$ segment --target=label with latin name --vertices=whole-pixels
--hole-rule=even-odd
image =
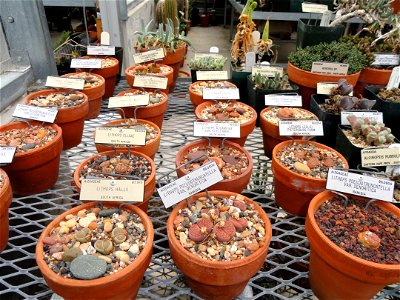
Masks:
[[[247,72],[251,72],[253,66],[255,65],[256,61],[256,53],[252,51],[251,52],[247,52],[245,55],[245,71]]]
[[[218,182],[223,180],[223,178],[216,163],[213,161],[208,163],[207,163],[198,168],[184,176],[162,187],[157,190],[163,202],[165,207],[167,208],[179,202],[184,199],[189,197],[201,191]]]
[[[393,66],[399,65],[400,61],[400,55],[391,53],[374,53],[374,57],[375,59],[372,65],[395,65]]]
[[[47,76],[46,84],[45,85],[49,87],[60,88],[73,89],[80,90],[84,89],[85,79],[75,78],[60,77],[54,76]]]
[[[150,95],[148,94],[138,94],[136,95],[120,96],[110,97],[109,99],[108,108],[128,107],[143,106],[147,106],[149,103]]]
[[[90,55],[115,55],[115,46],[99,45],[101,46],[87,46],[87,54]]]
[[[302,120],[297,121],[279,121],[279,134],[282,136],[323,136],[323,128],[322,121]]]
[[[303,2],[302,5],[302,10],[303,12],[314,13],[322,13],[328,10],[328,6],[324,4],[319,4]]]
[[[14,109],[13,117],[21,118],[39,121],[43,122],[54,123],[54,121],[57,115],[58,111],[57,109],[53,108],[45,108],[28,105],[21,104],[17,104],[15,111]]]
[[[400,148],[375,148],[371,149],[365,149],[361,150],[361,161],[363,167],[374,167],[383,166],[396,165],[400,165]]]
[[[102,60],[97,58],[73,58],[75,59],[71,59],[71,63],[70,67],[73,68],[81,68],[98,69],[102,67]]]
[[[197,80],[227,80],[228,78],[228,72],[223,70],[221,71],[196,71],[196,74]]]
[[[236,88],[231,87],[233,88],[204,88],[203,91],[203,99],[206,100],[210,99],[221,100],[225,99],[226,100],[235,99],[239,99],[240,98],[239,94],[239,90],[240,89]]]
[[[229,138],[240,138],[240,123],[234,122],[194,122],[194,136],[199,137],[208,137]]]
[[[283,69],[282,67],[268,66],[264,66],[258,65],[252,67],[252,76],[253,76],[258,73],[265,76],[270,77],[275,77],[277,73],[278,73],[281,78],[283,75]]]
[[[301,95],[294,95],[274,94],[267,94],[269,95],[265,95],[265,105],[268,106],[290,106],[301,107],[302,105],[302,99]]]
[[[349,64],[338,63],[330,62],[313,62],[311,72],[314,73],[332,75],[347,75]]]
[[[1,147],[0,145],[0,164],[8,164],[12,162],[13,160],[16,149],[16,147]]]
[[[317,85],[317,94],[330,95],[332,89],[337,88],[338,84],[337,82],[318,82]],[[352,96],[353,94],[353,92],[352,92],[348,94],[350,95],[348,96]]]
[[[213,57],[217,58],[222,57],[224,56],[218,53],[202,53],[196,52],[194,55],[194,59],[197,59],[207,57]]]
[[[362,175],[334,169],[329,169],[327,180],[326,189],[347,193],[364,197],[386,201],[393,202],[394,181]]]
[[[386,87],[386,89],[389,89],[398,88],[400,84],[400,66],[398,66],[393,68],[389,81]]]
[[[165,57],[165,53],[163,48],[159,48],[159,49],[150,50],[145,52],[137,53],[133,54],[133,57],[135,64],[138,64],[150,61],[162,59]]]
[[[83,179],[81,185],[80,200],[108,201],[136,202],[143,202],[145,180],[121,180],[99,179]]]
[[[166,77],[155,76],[139,75],[135,75],[134,80],[133,86],[136,87],[150,88],[161,89],[165,89],[167,88],[168,78]]]
[[[347,118],[350,115],[354,115],[358,118],[364,118],[366,117],[370,119],[371,121],[374,120],[377,122],[383,123],[383,113],[381,112],[361,111],[342,111],[341,114],[341,125],[350,125],[350,124]]]
[[[146,144],[146,131],[143,126],[139,126],[136,128],[107,127],[96,127],[95,143],[108,144],[132,145],[137,146],[142,146]]]

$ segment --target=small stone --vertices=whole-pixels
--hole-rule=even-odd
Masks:
[[[130,257],[125,251],[122,255],[121,253],[120,260],[121,261],[125,263],[129,262],[130,261]]]
[[[60,235],[61,234],[65,234],[69,233],[69,228],[66,226],[61,226],[59,230]]]
[[[96,220],[97,219],[95,215],[91,216],[87,215],[86,217],[80,219],[79,221],[79,225],[83,227],[88,227],[91,222]]]
[[[56,244],[49,247],[49,253],[52,254],[59,252],[62,252],[63,248],[61,244]]]
[[[237,250],[238,249],[236,245],[235,244],[233,245],[232,246],[230,250],[230,253],[234,254]]]
[[[138,244],[133,244],[129,249],[128,251],[133,254],[135,254],[133,255],[139,254],[139,248]]]
[[[240,106],[237,106],[236,108],[236,112],[237,112],[242,115],[243,114],[246,112],[246,109]]]
[[[94,279],[98,278],[104,275],[107,270],[107,264],[104,260],[99,258],[92,255],[81,255],[72,261],[70,266],[70,270],[72,274],[75,278],[87,280]]]
[[[131,245],[127,242],[124,242],[120,244],[119,247],[121,250],[125,251],[129,250],[130,246]]]
[[[217,254],[215,250],[211,247],[208,247],[207,249],[207,253],[211,255],[211,256],[215,256]]]
[[[81,250],[86,251],[87,251],[88,247],[89,247],[90,243],[82,243],[79,247]]]
[[[70,220],[74,218],[74,215],[72,214],[68,214],[65,218],[66,220]]]
[[[198,249],[200,252],[204,252],[207,251],[207,247],[203,244],[200,244],[198,248]]]
[[[235,165],[239,162],[234,156],[230,155],[223,155],[222,159],[223,159],[224,162],[231,165]]]
[[[80,210],[77,214],[77,216],[82,218],[86,216],[86,210],[84,209],[85,210]]]
[[[79,256],[83,254],[81,249],[76,247],[73,247],[64,252],[62,256],[62,260],[66,262],[70,262],[72,261]]]
[[[32,144],[27,144],[22,147],[22,149],[27,150],[28,150],[32,149],[36,147],[36,144],[34,143],[30,143]]]
[[[104,225],[104,232],[111,232],[113,228],[113,224],[110,222],[106,222]]]
[[[381,239],[378,237],[379,236],[371,231],[367,230],[367,231],[360,232],[358,235],[358,240],[364,247],[372,249],[377,249],[380,247]]]
[[[112,259],[110,257],[102,255],[98,255],[97,257],[103,260],[107,263],[111,264],[112,263]]]
[[[66,226],[69,228],[73,228],[76,224],[76,220],[74,219],[70,219],[66,222]]]
[[[100,211],[99,214],[100,217],[106,217],[111,216],[115,213],[119,213],[120,210],[118,209],[104,209]]]
[[[207,152],[203,151],[194,151],[196,152],[192,152],[187,155],[187,159],[190,161],[197,162],[205,161],[203,160],[207,159]]]
[[[245,242],[246,249],[252,252],[257,251],[255,250],[259,249],[259,245],[257,241],[251,241],[249,242]]]
[[[59,261],[60,261],[62,260],[63,252],[58,252],[54,253],[50,256],[53,258]]]
[[[242,211],[245,211],[246,209],[246,203],[240,200],[234,200],[233,202],[233,206],[238,208]]]
[[[311,170],[308,166],[304,164],[299,162],[296,162],[294,163],[294,167],[299,173],[303,173],[307,174],[311,172]]]
[[[43,244],[48,245],[52,245],[56,244],[56,240],[52,237],[45,237],[43,240]]]
[[[98,225],[97,222],[93,221],[88,225],[88,227],[90,230],[94,230],[97,229]]]

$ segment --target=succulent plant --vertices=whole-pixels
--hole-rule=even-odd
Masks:
[[[380,89],[378,95],[381,99],[389,102],[393,102],[400,103],[400,88],[395,88],[391,89]]]
[[[270,77],[263,75],[260,73],[256,73],[253,77],[252,79],[255,86],[255,88],[271,90],[288,90],[292,88],[289,82],[288,77],[287,75],[284,75],[281,79],[280,74],[276,73],[275,77]]]
[[[200,70],[222,70],[227,59],[226,57],[222,56],[204,56],[206,57],[202,57],[193,59],[189,62],[189,66],[191,69]]]
[[[386,127],[385,128],[385,124],[376,122],[376,120],[371,120],[368,118],[358,118],[354,115],[349,115],[347,118],[352,128],[352,132],[355,137],[363,136],[365,140],[369,145],[373,145],[378,146],[383,144],[392,143],[394,142],[395,138],[391,133],[391,129]]]

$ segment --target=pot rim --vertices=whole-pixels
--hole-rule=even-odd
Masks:
[[[155,64],[158,66],[166,67],[168,68],[168,72],[164,73],[159,73],[158,76],[167,76],[173,73],[173,68],[165,64],[157,63]],[[140,64],[134,65],[129,67],[125,69],[125,74],[128,76],[134,76],[137,74],[130,74],[128,73],[129,71],[137,68],[137,67],[145,65],[147,63],[142,63]],[[140,73],[139,75],[141,75]]]
[[[119,60],[116,58],[112,56],[94,55],[85,55],[80,57],[81,59],[92,58],[109,59],[113,60],[116,63],[110,66],[104,67],[102,67],[97,70],[106,70],[112,68],[114,68],[119,65]],[[86,68],[81,68],[84,69]]]
[[[316,75],[327,76],[334,78],[341,79],[345,77],[354,76],[358,75],[359,76],[361,72],[361,70],[355,73],[344,75],[325,74],[313,73],[311,71],[307,71],[299,68],[294,65],[289,61],[288,62],[288,69],[292,68],[297,71],[299,72],[303,72],[307,74],[308,76],[312,75]]]
[[[260,112],[260,118],[266,122],[267,123],[271,125],[269,126],[279,127],[279,126],[274,124],[267,119],[264,115],[264,113],[273,109],[275,107],[271,106],[269,106],[265,108]],[[305,111],[309,113],[315,117],[315,120],[319,120],[317,116],[315,114],[308,110],[300,107],[287,107],[290,108],[294,108],[298,109],[302,111]],[[286,108],[286,106],[282,107],[278,107],[281,108]],[[304,120],[302,119],[296,119],[299,120]]]
[[[62,77],[75,77],[72,75],[82,73],[89,73],[89,74],[98,78],[101,80],[101,84],[100,85],[88,88],[83,88],[85,89],[81,90],[83,92],[88,90],[101,89],[105,84],[105,78],[102,76],[98,74],[84,71],[79,71],[81,72],[75,72],[62,75]]]
[[[2,188],[0,190],[0,198],[2,201],[0,201],[0,209],[2,212],[3,208],[9,209],[8,208],[13,200],[11,189],[11,183],[9,178],[6,172],[1,168],[0,169],[0,175],[3,175],[4,179],[4,183]],[[3,201],[5,199],[3,199],[9,192],[10,191],[11,196],[7,201]]]
[[[160,102],[155,104],[142,107],[137,108],[139,109],[154,108],[163,105],[167,100],[168,102],[168,97],[166,93],[160,90],[159,90],[156,92],[162,94],[163,98],[162,99]],[[119,93],[115,96],[123,96],[127,93],[138,91],[142,91],[143,90],[147,92],[154,92],[154,89],[150,89],[144,88],[145,89],[138,88],[134,88],[132,89],[126,90]],[[135,108],[133,107],[125,107],[128,108]]]

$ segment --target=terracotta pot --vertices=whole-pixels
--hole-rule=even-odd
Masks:
[[[209,101],[210,100],[203,100],[203,98],[202,94],[199,94],[195,92],[193,86],[203,81],[198,81],[189,85],[189,96],[190,100],[195,107],[201,104],[202,103]],[[236,85],[230,82],[226,81],[225,80],[225,84],[236,88]]]
[[[155,139],[147,144],[143,146],[131,146],[130,149],[137,152],[142,153],[148,156],[153,160],[156,153],[157,153],[160,143],[161,131],[157,125],[149,121],[138,119],[137,122],[139,124],[147,124],[153,127],[157,131],[157,135]],[[113,150],[115,148],[111,145],[95,143],[96,148],[98,153],[109,151]],[[108,126],[108,127],[117,125],[125,123],[125,119],[119,119],[106,123],[100,126]],[[125,145],[124,147],[117,147],[116,150],[119,151],[123,149],[128,149]],[[95,131],[93,135],[95,139]]]
[[[49,124],[53,129],[57,131],[57,135],[52,140],[42,147],[32,149],[23,153],[16,153],[12,163],[3,167],[9,176],[14,194],[19,195],[30,195],[42,192],[52,187],[57,181],[59,170],[60,155],[63,147],[62,136],[62,130],[57,124]],[[20,129],[28,126],[26,122],[15,122],[0,126],[0,132],[3,132],[14,129]],[[27,122],[32,125],[41,125],[41,122],[33,121]]]
[[[173,83],[174,78],[173,77],[173,68],[167,65],[157,64],[157,66],[169,68],[169,71],[165,73],[160,73],[155,75],[166,77],[168,78],[167,89],[165,90],[160,90],[166,93],[168,93],[169,89]],[[135,65],[126,69],[125,72],[126,78],[128,85],[134,88],[133,84],[135,76],[135,75],[130,74],[130,71],[136,69],[136,68],[141,65]]]
[[[370,68],[364,68],[361,72],[360,76],[356,85],[354,88],[354,95],[358,97],[359,97],[360,94],[364,96],[364,91],[366,86],[369,85],[382,85],[386,86],[388,82],[392,72],[392,70],[385,70]]]
[[[9,215],[8,210],[13,198],[12,190],[11,186],[10,181],[5,171],[0,168],[0,176],[4,177],[4,182],[3,186],[0,190],[0,254],[6,247],[8,242],[9,234]]]
[[[182,209],[187,205],[184,200],[176,206],[171,213],[167,223],[168,240],[172,258],[177,266],[183,273],[190,287],[196,294],[205,299],[232,299],[239,295],[244,289],[249,279],[254,276],[263,265],[267,254],[272,234],[271,225],[267,215],[261,207],[255,202],[244,196],[246,202],[252,203],[265,224],[265,244],[252,254],[242,259],[228,262],[211,261],[203,259],[183,248],[174,233],[174,221],[180,209]],[[210,191],[210,195],[233,196],[238,194],[225,191]],[[194,195],[189,199],[194,202],[197,198],[206,196],[205,192]]]
[[[280,150],[292,143],[293,141],[290,140],[279,143],[273,150],[272,155],[272,169],[274,176],[274,186],[275,200],[278,206],[282,207],[286,211],[292,214],[300,216],[306,216],[309,203],[315,195],[326,189],[326,179],[321,179],[313,178],[299,174],[288,169],[281,164],[277,157]],[[312,144],[319,148],[326,149],[337,154],[339,158],[341,158],[345,165],[345,168],[348,168],[348,164],[345,158],[340,153],[333,149],[322,144],[310,141],[299,140],[295,140],[296,143],[303,144]]]
[[[260,128],[263,134],[263,141],[264,153],[267,157],[272,158],[272,152],[275,146],[283,141],[292,139],[287,136],[281,136],[279,133],[279,126],[272,123],[268,121],[264,114],[270,110],[274,107],[267,107],[261,111],[260,116]],[[297,136],[293,136],[294,139],[298,139],[309,138],[307,137]],[[318,118],[313,114],[312,114],[317,120]],[[305,109],[300,109],[303,110]]]
[[[248,121],[240,124],[240,138],[231,138],[226,140],[231,141],[240,145],[240,146],[244,146],[245,143],[248,135],[253,132],[256,123],[257,117],[257,112],[251,107],[243,103],[239,104],[245,107],[249,110],[253,112],[253,117]],[[195,114],[197,118],[202,118],[201,116],[201,112],[208,106],[215,104],[215,102],[213,101],[206,101],[197,106],[195,110]],[[231,101],[235,103],[237,102],[235,101]]]
[[[140,156],[144,158],[150,162],[152,170],[148,178],[145,182],[143,203],[142,201],[134,204],[145,212],[147,212],[148,207],[148,203],[155,190],[155,178],[156,168],[153,160],[145,154],[134,151],[131,151],[131,156]],[[82,170],[84,166],[88,164],[88,162],[98,156],[107,155],[114,156],[116,151],[112,150],[111,151],[107,151],[96,154],[82,161],[79,166],[75,170],[73,176],[74,181],[74,185],[76,186],[78,193],[80,193],[81,183],[79,179]],[[121,153],[128,154],[128,149],[118,149],[117,154]],[[111,202],[106,202],[109,203]]]
[[[152,122],[157,125],[162,130],[162,126],[164,115],[168,107],[168,95],[162,92],[158,92],[163,95],[163,100],[159,103],[156,104],[138,108],[136,112],[136,117],[139,119],[143,119]],[[134,107],[123,107],[124,115],[125,113],[125,118],[134,118]],[[134,92],[141,89],[132,89],[130,90],[126,90],[116,95],[118,96],[123,96],[127,93]],[[155,90],[149,89],[143,89],[150,92]],[[123,117],[120,111],[121,118]]]
[[[309,207],[306,220],[305,229],[311,247],[309,270],[309,280],[314,293],[320,299],[371,299],[382,289],[387,285],[400,282],[400,265],[381,264],[368,261],[350,254],[339,247],[328,238],[324,234],[320,229],[314,217],[315,213],[322,204],[336,195],[329,191],[325,191],[315,196],[312,200]],[[382,201],[377,201],[370,205],[375,205],[386,211],[390,212],[400,218],[400,209],[392,204]],[[351,196],[358,199],[362,198]]]
[[[288,62],[287,73],[290,81],[295,82],[299,87],[299,94],[302,95],[303,104],[302,107],[309,110],[311,95],[316,94],[317,82],[338,82],[339,79],[346,79],[351,85],[355,86],[357,82],[360,75],[361,71],[350,75],[327,75],[314,73],[300,69]]]
[[[62,108],[58,109],[58,112],[54,123],[61,127],[62,131],[63,150],[69,149],[78,145],[79,145],[82,139],[85,118],[89,112],[89,106],[88,97],[84,93],[76,91],[75,93],[80,94],[85,98],[84,102],[79,105],[66,108]],[[60,92],[56,90],[43,90],[41,91],[35,92],[28,95],[25,99],[25,103],[29,105],[31,100],[37,97],[41,96],[45,96],[50,94]]]
[[[235,143],[229,141],[225,141],[224,144],[226,146],[240,151],[245,154],[248,159],[249,163],[247,170],[235,178],[231,179],[226,179],[219,182],[209,187],[208,190],[223,190],[238,193],[242,192],[245,188],[249,182],[252,173],[253,165],[252,157],[250,153],[244,148]],[[183,160],[184,156],[188,153],[190,149],[197,147],[201,147],[209,145],[207,139],[201,139],[187,144],[180,149],[177,153],[175,163],[176,167],[180,166]],[[176,172],[179,178],[189,173],[182,168],[178,168]],[[211,139],[211,146],[216,146],[221,145],[221,139]]]
[[[97,86],[90,88],[86,88],[81,92],[88,96],[89,106],[89,112],[86,117],[85,119],[87,120],[96,118],[100,113],[101,106],[102,102],[102,98],[105,92],[105,79],[101,76],[97,74],[92,73],[92,75],[97,77],[100,78],[100,79],[102,83],[98,86]],[[73,77],[80,72],[75,72],[77,73],[71,73],[63,75],[62,77]]]
[[[116,63],[115,64],[111,66],[101,68],[97,69],[91,69],[91,73],[97,74],[101,76],[105,79],[105,92],[103,98],[108,98],[112,96],[114,92],[116,81],[117,74],[119,70],[119,60],[113,57],[97,56],[84,56],[80,58],[97,58],[104,59],[106,58],[111,60]],[[84,71],[90,71],[87,69],[76,69],[77,72]]]
[[[134,299],[138,292],[145,272],[150,263],[153,249],[154,229],[150,218],[142,211],[133,205],[124,205],[124,209],[128,210],[137,214],[141,219],[147,234],[147,239],[146,244],[139,256],[129,265],[116,273],[108,276],[91,280],[82,280],[65,278],[53,272],[44,260],[43,251],[43,239],[49,236],[52,229],[56,227],[69,214],[76,215],[80,209],[90,209],[98,204],[95,202],[90,202],[73,208],[56,217],[44,230],[39,238],[36,248],[35,254],[37,264],[48,286],[57,294],[66,299]],[[119,204],[107,203],[107,207],[118,207]]]
[[[394,0],[391,4],[392,9],[393,7],[393,14],[397,14],[400,10],[400,2],[399,0]]]

